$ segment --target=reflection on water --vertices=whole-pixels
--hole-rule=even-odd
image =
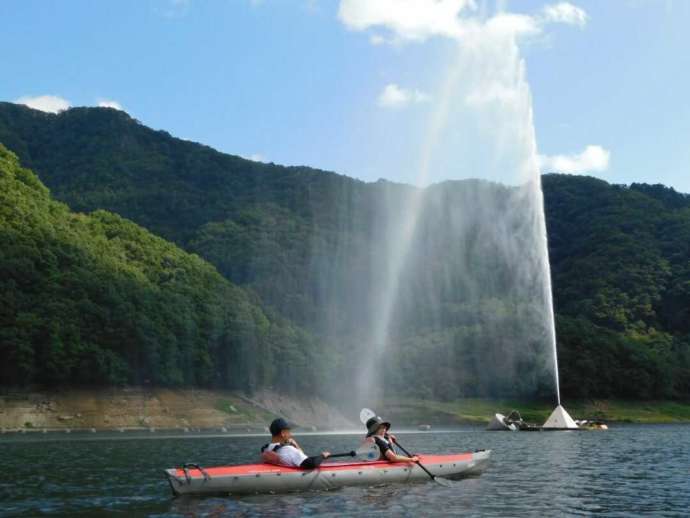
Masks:
[[[130,516],[355,516],[408,516],[461,514],[466,516],[587,515],[619,516],[644,514],[683,516],[690,510],[690,425],[612,427],[608,432],[565,432],[531,433],[488,432],[474,428],[452,433],[411,433],[400,437],[407,449],[432,453],[492,448],[492,463],[482,477],[460,481],[448,488],[432,483],[361,488],[346,488],[327,492],[218,498],[172,498],[161,469],[189,462],[212,465],[254,461],[264,437],[199,436],[195,437],[130,437],[82,436],[1,436],[0,443],[4,467],[0,483],[0,516],[34,515],[77,516],[105,516],[117,512]],[[308,451],[349,449],[358,441],[356,435],[305,435],[301,441]]]

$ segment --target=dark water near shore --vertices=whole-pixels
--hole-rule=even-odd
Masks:
[[[432,452],[455,452],[485,448],[493,450],[492,462],[482,477],[455,482],[451,488],[429,483],[366,488],[346,488],[329,492],[220,498],[172,498],[161,469],[193,460],[207,466],[255,461],[257,448],[266,440],[262,437],[161,437],[157,435],[100,434],[8,435],[0,437],[3,466],[0,482],[0,516],[106,516],[117,514],[128,516],[378,516],[544,516],[579,515],[626,516],[634,515],[683,516],[690,514],[690,425],[630,425],[615,427],[606,432],[566,432],[532,433],[489,432],[476,428],[450,431],[402,434],[398,437],[408,450]],[[350,449],[360,438],[355,435],[306,435],[299,438],[307,451]]]

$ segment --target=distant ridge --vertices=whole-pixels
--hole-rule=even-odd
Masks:
[[[342,289],[336,263],[330,260],[314,265],[318,257],[332,257],[341,242],[351,243],[356,250],[369,250],[372,208],[383,199],[395,200],[412,187],[388,182],[366,183],[330,172],[254,162],[147,128],[121,111],[95,108],[74,108],[54,116],[9,103],[0,103],[0,140],[19,155],[23,163],[31,166],[56,197],[78,211],[105,209],[124,216],[212,262],[226,278],[257,294],[263,306],[304,327],[319,341],[321,330],[310,326],[310,322],[323,321],[319,301],[330,290]],[[660,185],[634,184],[620,187],[592,177],[552,174],[542,176],[556,308],[563,397],[690,398],[690,204],[689,196]],[[459,397],[474,388],[469,380],[462,386],[438,386],[433,375],[428,375],[425,395]],[[414,365],[436,353],[424,349],[425,339],[420,338],[406,363]],[[444,182],[433,189],[462,189],[465,182]],[[315,280],[314,271],[328,272]],[[357,322],[342,322],[346,330]]]

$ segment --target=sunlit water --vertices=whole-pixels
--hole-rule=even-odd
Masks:
[[[399,438],[408,450],[431,452],[453,452],[485,448],[493,449],[492,463],[481,477],[459,481],[449,489],[433,482],[368,488],[346,488],[328,492],[240,497],[173,498],[161,469],[192,461],[208,466],[252,461],[264,439],[260,437],[169,437],[116,434],[1,435],[0,440],[3,464],[0,480],[0,516],[102,516],[118,514],[125,516],[406,516],[540,516],[581,515],[630,516],[643,514],[659,516],[686,516],[690,511],[690,425],[640,426],[617,426],[606,432],[554,432],[532,433],[488,432],[478,428],[451,431],[401,434]],[[304,435],[301,442],[308,451],[350,449],[359,439],[354,435]]]

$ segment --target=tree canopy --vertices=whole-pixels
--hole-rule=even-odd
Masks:
[[[113,109],[74,108],[53,116],[8,103],[0,103],[0,139],[73,211],[97,211],[89,215],[76,214],[51,199],[38,180],[7,158],[16,175],[30,176],[37,187],[21,200],[46,200],[37,214],[61,214],[65,221],[83,221],[79,235],[66,230],[60,239],[76,238],[89,261],[121,261],[109,269],[99,263],[82,267],[74,258],[41,262],[23,248],[44,256],[42,236],[55,233],[39,227],[27,245],[19,238],[24,220],[4,220],[3,243],[23,243],[0,258],[5,291],[37,311],[42,325],[34,326],[23,311],[7,309],[2,318],[7,369],[34,369],[34,374],[5,378],[17,383],[27,379],[54,380],[53,375],[37,374],[57,336],[56,351],[76,342],[100,349],[111,374],[97,377],[104,382],[213,383],[247,389],[276,385],[308,390],[321,378],[354,379],[348,359],[360,346],[358,330],[375,314],[375,303],[362,296],[378,285],[371,266],[382,260],[387,224],[404,213],[412,187],[386,182],[366,183],[325,171],[257,163],[149,129],[124,113]],[[690,197],[661,185],[618,186],[585,176],[548,174],[542,177],[554,294],[562,388],[566,397],[690,397]],[[508,363],[515,346],[531,351],[528,337],[488,336],[486,329],[515,327],[524,315],[526,301],[509,290],[510,257],[495,257],[486,238],[471,225],[449,224],[451,213],[478,195],[494,201],[486,210],[498,210],[511,189],[483,181],[446,182],[431,188],[410,264],[424,265],[425,275],[405,278],[396,315],[396,351],[384,374],[389,388],[411,394],[448,399],[469,395],[544,395],[549,389],[528,364],[544,361],[533,353]],[[468,265],[485,291],[477,304],[467,304],[469,285],[459,268]],[[517,384],[481,373],[518,369]],[[73,307],[77,296],[99,306],[94,314]],[[439,295],[432,304],[417,295],[432,291]],[[171,266],[161,258],[170,255],[186,267]],[[71,366],[62,381],[80,379]],[[14,198],[4,198],[2,211],[13,205]]]
[[[21,167],[16,157],[0,145],[0,290],[4,302],[0,306],[0,377],[6,385],[42,384],[47,385],[83,384],[100,385],[132,383],[171,386],[190,385],[250,389],[272,383],[292,391],[301,388],[300,379],[271,371],[272,361],[260,362],[259,357],[304,365],[317,350],[307,334],[279,317],[263,311],[256,298],[223,278],[215,268],[194,254],[190,254],[116,214],[100,210],[87,215],[72,212],[65,204],[53,200],[48,190],[32,172]]]

